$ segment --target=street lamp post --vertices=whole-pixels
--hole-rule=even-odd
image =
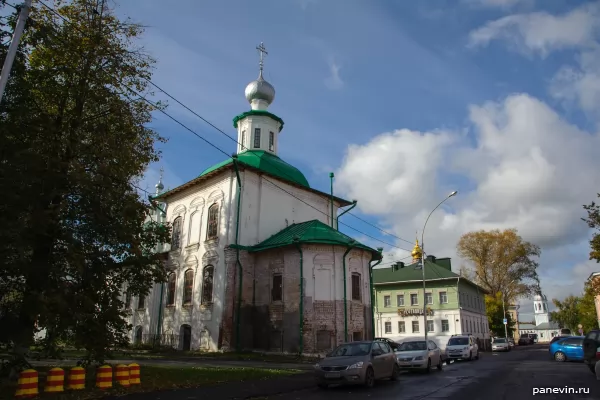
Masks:
[[[429,214],[426,220],[422,230],[421,251],[422,277],[423,281],[423,294],[424,330],[425,334],[424,334],[426,346],[428,346],[428,338],[427,315],[426,289],[425,266],[425,258],[424,237],[425,229],[427,225],[429,219],[435,210],[441,206],[445,201],[454,196],[459,192],[453,191],[432,210]]]
[[[507,326],[507,322],[505,325],[504,323],[504,319],[508,319],[507,318],[505,307],[505,290],[503,290],[502,292],[502,296],[503,316],[503,321],[505,333],[505,339],[508,340]],[[517,280],[513,280],[509,283],[509,287],[510,286]]]

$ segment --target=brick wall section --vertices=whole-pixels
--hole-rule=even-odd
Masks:
[[[300,320],[299,302],[300,298],[300,258],[297,248],[291,247],[254,254],[249,254],[245,251],[240,251],[240,258],[244,272],[243,276],[240,339],[243,348],[248,349],[293,352],[299,351]],[[303,328],[303,352],[309,354],[319,352],[317,348],[317,332],[326,330],[331,336],[331,347],[344,342],[344,300],[313,300],[313,295],[306,290],[308,280],[312,280],[314,267],[312,262],[315,252],[324,251],[322,247],[304,246],[304,284],[305,290]],[[359,251],[353,251],[347,257],[347,310],[348,340],[353,341],[353,333],[358,332],[362,340],[370,337],[370,311],[369,276],[364,270],[363,254]],[[220,331],[220,347],[224,349],[235,349],[235,336],[236,330],[234,318],[238,291],[236,257],[235,249],[225,250],[226,280],[224,312]],[[283,276],[283,301],[272,302],[272,275],[280,272]],[[352,301],[351,272],[361,273],[361,301]],[[342,266],[334,262],[335,278],[341,284],[343,275]],[[338,260],[345,250],[341,248],[334,250]],[[338,299],[344,295],[337,292]],[[332,252],[331,245],[327,251]]]

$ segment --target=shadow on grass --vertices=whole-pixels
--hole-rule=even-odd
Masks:
[[[296,370],[283,370],[256,368],[210,368],[200,367],[142,366],[141,371],[141,384],[127,388],[119,386],[113,379],[113,387],[106,390],[100,390],[95,387],[96,367],[89,367],[86,371],[86,389],[78,391],[66,390],[63,394],[51,393],[43,393],[45,380],[48,370],[53,367],[37,367],[39,375],[39,391],[42,399],[46,397],[58,400],[79,400],[96,399],[111,395],[115,396],[131,393],[138,393],[162,390],[220,385],[228,383],[275,379],[300,373]],[[0,400],[13,399],[17,388],[17,382],[0,381]],[[65,367],[65,374],[68,375],[68,369]]]

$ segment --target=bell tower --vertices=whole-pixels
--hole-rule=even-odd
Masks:
[[[542,294],[534,295],[534,313],[536,325],[539,325],[543,323],[548,323],[549,319],[548,302],[546,296]]]

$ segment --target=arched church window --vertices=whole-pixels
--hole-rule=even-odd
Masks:
[[[131,308],[132,296],[131,292],[127,289],[125,295],[125,299],[124,306],[126,309]]]
[[[218,235],[218,227],[219,211],[218,204],[216,203],[211,205],[208,211],[208,220],[207,235],[207,239],[215,239]]]
[[[246,142],[246,131],[244,130],[242,131],[241,142],[241,148],[243,151],[246,147],[245,148]]]
[[[254,137],[254,148],[260,148],[261,136],[261,129],[259,128],[255,128]]]
[[[181,225],[182,219],[181,217],[177,217],[173,222],[172,237],[171,246],[171,250],[175,250],[180,248],[181,242],[181,233],[182,229]]]
[[[269,149],[270,151],[274,151],[274,132],[269,132]]]
[[[193,269],[189,269],[185,272],[184,277],[184,286],[183,301],[183,305],[188,305],[192,303],[193,285]]]
[[[167,301],[166,305],[168,306],[172,306],[176,303],[175,302],[176,278],[175,273],[171,273],[168,277],[167,284]]]
[[[213,289],[214,267],[211,265],[207,265],[203,270],[203,282],[201,303],[207,305],[212,303],[213,299]]]

